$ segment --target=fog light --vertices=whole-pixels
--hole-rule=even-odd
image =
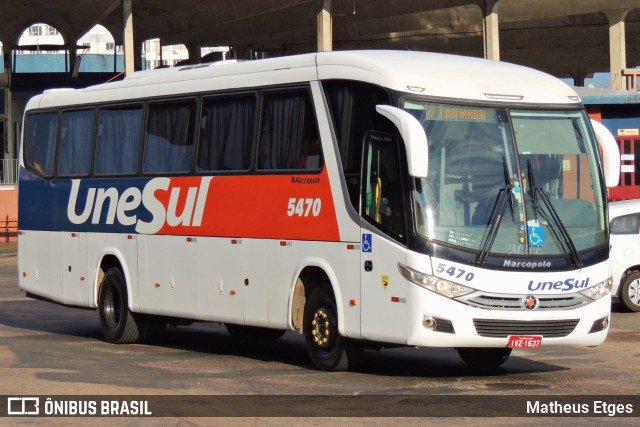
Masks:
[[[422,323],[425,328],[433,330],[434,332],[438,332],[455,334],[455,330],[451,321],[446,319],[432,317],[430,316],[425,316]]]
[[[436,324],[436,320],[431,317],[425,317],[423,320],[423,326],[430,329],[434,327]]]
[[[608,316],[603,318],[596,320],[593,324],[591,329],[590,329],[589,333],[593,333],[602,331],[608,328],[609,324],[609,318]]]

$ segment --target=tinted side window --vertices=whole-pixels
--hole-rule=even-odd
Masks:
[[[317,126],[309,94],[306,90],[298,92],[271,93],[264,96],[261,124],[258,147],[258,169],[267,170],[292,170],[297,169],[320,170],[323,165]]]
[[[403,192],[402,176],[398,141],[395,135],[376,132],[371,132],[366,135],[364,146],[363,187],[362,213],[363,217],[401,242],[406,244],[406,225]]]
[[[140,149],[143,112],[142,106],[129,106],[104,109],[99,111],[98,128],[95,161],[95,173],[99,175],[114,174],[112,175],[137,173]]]
[[[338,142],[342,166],[344,171],[351,202],[357,211],[360,188],[360,170],[362,159],[362,151],[364,136],[370,130],[394,133],[395,130],[389,121],[382,118],[375,108],[379,104],[389,105],[391,101],[388,93],[383,89],[377,86],[362,83],[336,80],[322,82],[327,97],[334,127]]]
[[[640,214],[634,214],[618,217],[611,221],[611,234],[639,234],[640,224]]]
[[[87,176],[90,171],[92,151],[93,147],[95,115],[94,110],[83,110],[81,111],[70,111],[62,113],[62,123],[58,155],[57,174],[63,176]]]
[[[143,169],[143,173],[181,173],[188,172],[191,168],[193,156],[195,111],[195,102],[153,104],[149,106],[147,124],[145,135]]]
[[[200,143],[197,164],[198,171],[248,170],[251,162],[251,151],[253,139],[256,101],[254,96],[242,96],[244,97],[230,98],[206,99],[203,103],[200,130]]]
[[[393,127],[388,120],[381,120],[382,116],[376,112],[375,106],[381,104],[390,105],[390,98],[386,91],[380,87],[362,83],[339,81],[327,81],[322,83],[327,96],[335,130],[338,140],[342,164],[345,172],[359,172],[361,161],[362,146],[365,133],[369,130],[389,132],[394,132]]]
[[[28,168],[34,172],[42,176],[50,176],[53,174],[58,128],[58,112],[51,112],[49,113],[32,114],[28,116],[26,130],[26,139],[24,149],[24,161]]]

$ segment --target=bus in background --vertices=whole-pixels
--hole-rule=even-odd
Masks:
[[[248,62],[207,64],[136,73],[125,80],[77,90],[52,90],[32,98],[26,106],[20,163],[19,224],[19,286],[29,296],[70,306],[97,309],[104,338],[111,343],[136,343],[161,332],[166,325],[203,321],[224,323],[231,334],[244,339],[279,338],[286,330],[302,333],[313,365],[322,371],[353,368],[366,349],[389,346],[452,347],[471,365],[496,366],[506,361],[513,349],[560,345],[595,346],[606,340],[610,313],[609,235],[605,185],[616,185],[620,166],[615,141],[604,129],[590,123],[577,95],[565,84],[546,74],[512,64],[439,54],[396,51],[347,51],[318,53]],[[604,169],[600,163],[596,141],[602,146]]]

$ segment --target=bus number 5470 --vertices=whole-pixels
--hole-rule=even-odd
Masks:
[[[299,198],[301,199],[294,198],[290,198],[288,204],[287,216],[291,216],[296,215],[300,217],[307,217],[311,213],[315,217],[319,216],[321,209],[321,199],[317,198]]]

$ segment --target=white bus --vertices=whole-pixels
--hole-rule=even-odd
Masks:
[[[71,306],[97,309],[105,339],[114,343],[136,343],[162,331],[166,325],[202,321],[224,323],[231,334],[248,339],[279,338],[286,330],[305,334],[307,350],[316,369],[344,370],[356,365],[364,349],[399,345],[456,348],[465,363],[495,367],[506,360],[513,349],[560,345],[595,346],[606,340],[610,313],[609,237],[605,183],[617,184],[616,144],[606,130],[593,128],[577,95],[567,85],[541,72],[505,63],[437,54],[396,51],[353,51],[318,53],[248,62],[208,64],[137,73],[124,80],[77,90],[50,90],[29,100],[24,116],[19,195],[19,287],[32,297]],[[602,142],[603,163],[599,159],[596,142]]]

